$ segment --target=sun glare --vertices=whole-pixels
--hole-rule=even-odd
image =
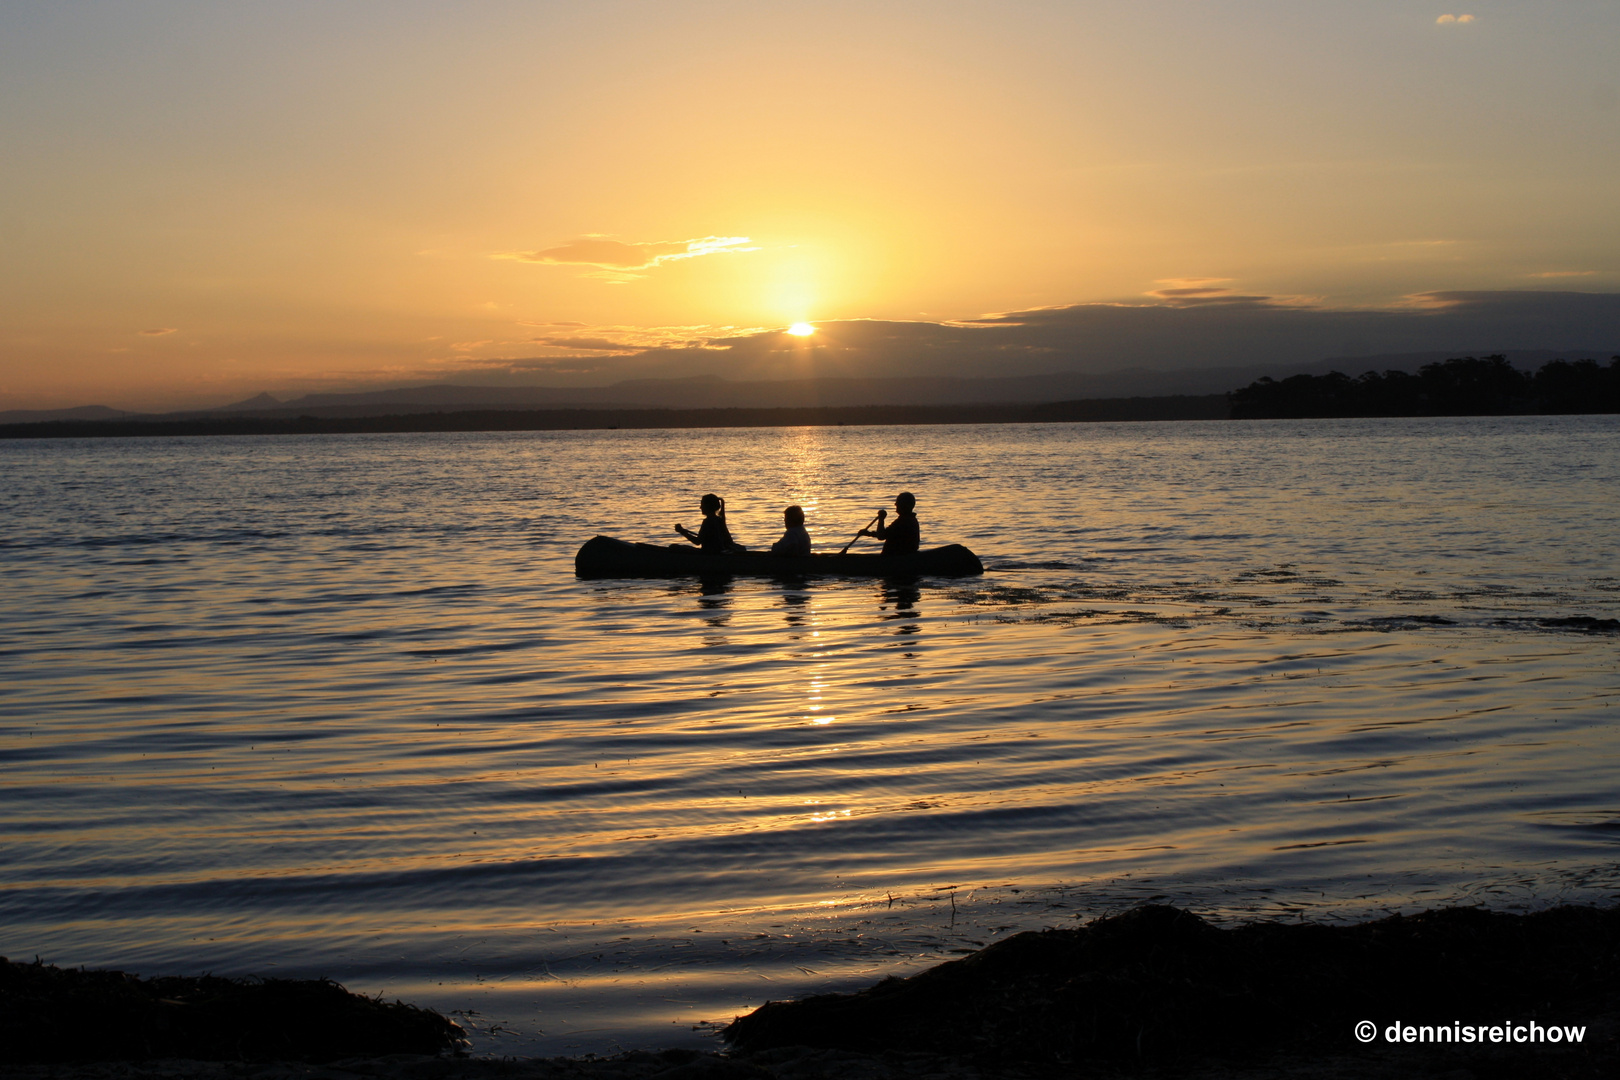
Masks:
[[[804,337],[809,336],[815,332],[816,328],[811,324],[803,322],[797,322],[788,328],[787,333],[795,336]]]

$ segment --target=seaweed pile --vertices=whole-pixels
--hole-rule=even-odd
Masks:
[[[1620,983],[1620,909],[1564,907],[1524,916],[1460,907],[1348,926],[1256,923],[1223,930],[1172,906],[1146,906],[1078,928],[1026,932],[908,978],[891,978],[859,992],[772,1003],[736,1020],[721,1033],[737,1052],[752,1053],[794,1045],[864,1052],[927,1051],[986,1061],[1022,1061],[1052,1065],[1084,1062],[1173,1062],[1191,1057],[1245,1060],[1281,1054],[1344,1054],[1369,1051],[1353,1035],[1357,1022],[1420,1024],[1584,1023],[1612,1013]],[[1561,1059],[1614,1061],[1613,1034],[1594,1030],[1580,1048],[1558,1049]]]
[[[458,1048],[463,1041],[460,1027],[432,1010],[355,995],[330,980],[237,979],[212,976],[143,979],[119,971],[62,969],[40,963],[18,964],[0,957],[0,1063],[186,1058],[201,1060],[282,1060],[316,1062],[399,1053],[434,1054]]]

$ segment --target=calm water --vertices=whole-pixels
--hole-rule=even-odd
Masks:
[[[771,999],[909,970],[1021,928],[1059,924],[1158,896],[1222,919],[1257,914],[1338,918],[1459,901],[1519,908],[1620,894],[1620,635],[1555,622],[1620,615],[1620,417],[803,429],[1,442],[0,953],[140,971],[331,975],[353,988],[465,1011],[486,1053],[560,1053],[703,1040],[702,1026]],[[670,541],[704,490],[725,495],[737,539],[761,547],[779,535],[781,506],[802,503],[819,548],[837,549],[903,486],[917,492],[925,542],[964,541],[992,570],[970,581],[579,582],[571,556],[593,533]]]

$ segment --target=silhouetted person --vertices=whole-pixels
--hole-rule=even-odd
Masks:
[[[920,546],[920,529],[918,520],[914,512],[916,499],[910,492],[902,492],[895,499],[897,515],[894,524],[886,524],[887,511],[879,511],[879,521],[875,529],[863,529],[860,534],[874,537],[883,541],[882,556],[902,556],[916,554]]]
[[[689,541],[699,546],[705,555],[719,555],[739,553],[746,551],[733,540],[725,519],[724,500],[709,492],[701,497],[700,506],[704,519],[696,535],[681,524],[675,525],[675,531]]]
[[[806,529],[804,513],[801,507],[794,505],[784,509],[785,533],[771,548],[772,554],[780,556],[803,557],[811,555],[811,539]]]

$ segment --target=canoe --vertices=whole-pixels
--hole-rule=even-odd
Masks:
[[[964,576],[983,574],[984,567],[974,552],[959,544],[924,550],[909,556],[886,557],[878,554],[816,554],[805,557],[782,557],[763,552],[721,556],[704,555],[693,545],[661,545],[629,542],[599,535],[586,542],[575,556],[576,574],[583,578],[669,577],[737,575],[748,576],[854,576],[877,577]]]

